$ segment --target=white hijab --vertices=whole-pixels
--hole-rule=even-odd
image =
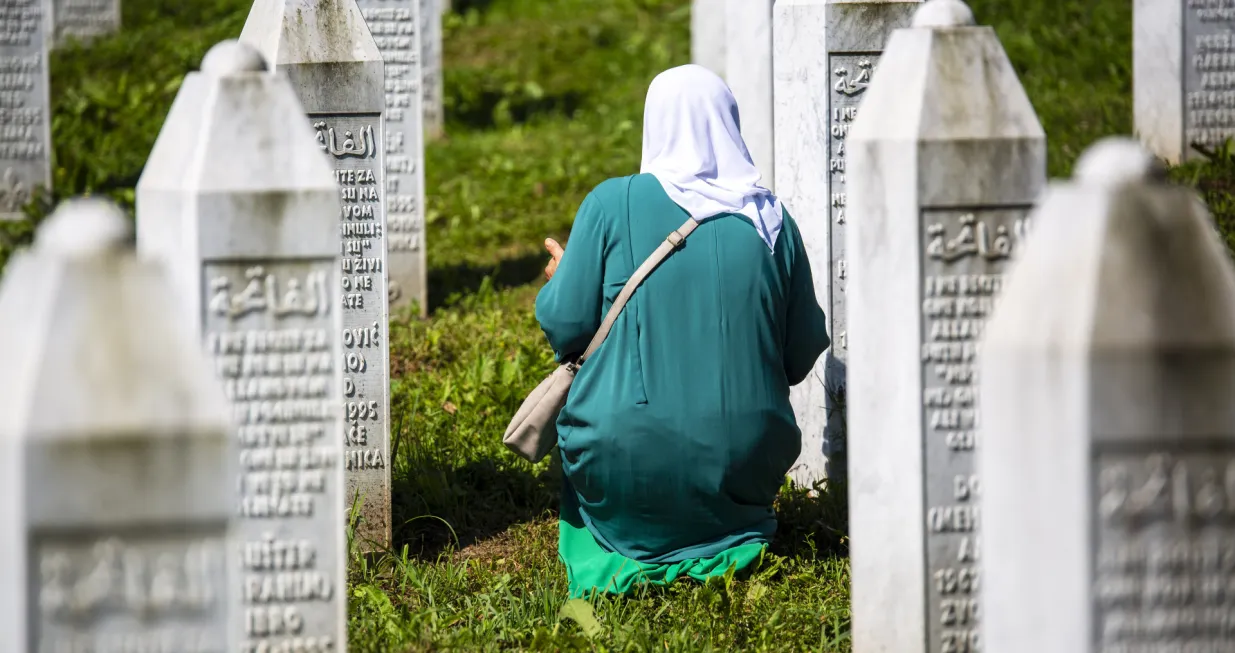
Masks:
[[[654,78],[648,90],[645,108],[641,172],[655,176],[671,199],[699,221],[725,213],[741,214],[752,220],[761,237],[770,248],[774,248],[783,220],[780,204],[771,191],[760,185],[761,175],[754,165],[740,132],[738,107],[731,91],[718,76],[702,66],[691,64],[668,69]]]

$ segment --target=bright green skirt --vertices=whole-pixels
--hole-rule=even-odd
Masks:
[[[628,558],[618,553],[605,550],[586,527],[580,515],[576,497],[569,484],[565,484],[561,502],[559,529],[559,556],[566,567],[571,598],[584,598],[595,592],[624,595],[643,585],[665,586],[682,577],[688,577],[705,582],[708,578],[724,576],[732,568],[737,575],[751,570],[761,558],[767,547],[767,543],[749,543],[732,548],[712,557],[691,559],[673,563],[643,563]]]

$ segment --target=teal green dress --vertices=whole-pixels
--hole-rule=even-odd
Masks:
[[[829,343],[824,316],[815,296],[809,263],[796,225],[787,212],[773,252],[747,217],[729,214],[703,221],[686,242],[647,278],[626,306],[604,344],[580,369],[558,421],[559,447],[564,477],[559,553],[567,569],[572,596],[598,590],[622,594],[643,583],[663,584],[684,576],[703,578],[749,567],[760,555],[777,528],[772,501],[800,450],[800,435],[789,400],[789,387],[803,381]],[[536,298],[536,316],[559,361],[584,351],[610,305],[636,267],[689,215],[672,201],[651,174],[604,181],[582,202],[558,269]]]

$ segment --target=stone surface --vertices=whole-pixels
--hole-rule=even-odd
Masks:
[[[235,583],[241,593],[237,640],[251,647],[275,646],[289,634],[346,651],[346,556],[342,420],[339,407],[343,360],[338,239],[339,193],[329,161],[321,155],[312,129],[302,121],[304,111],[286,77],[267,74],[265,63],[253,47],[227,40],[208,52],[200,72],[186,76],[137,186],[138,249],[143,256],[160,261],[173,277],[181,314],[187,318],[225,388],[237,432],[237,484],[242,495],[237,512],[241,552]],[[272,596],[267,588],[277,586],[290,572],[302,588],[286,599]],[[296,551],[294,556],[278,564],[270,562],[270,550]],[[279,632],[276,619],[304,624],[302,628]]]
[[[51,23],[53,27],[53,48],[70,40],[88,41],[95,37],[114,33],[120,29],[121,19],[121,0],[51,0]]]
[[[976,651],[980,630],[974,614],[959,609],[978,597],[981,585],[977,562],[979,530],[974,430],[980,420],[974,372],[977,338],[1026,230],[1026,216],[1045,181],[1046,145],[1042,127],[994,31],[987,26],[901,28],[892,33],[848,138],[848,209],[856,218],[847,226],[849,367],[847,388],[853,643],[855,652]],[[918,11],[937,12],[932,4],[951,0],[929,0]]]
[[[691,62],[706,67],[724,79],[726,62],[725,0],[693,0],[691,10]]]
[[[421,75],[422,103],[425,136],[432,138],[440,137],[444,131],[444,111],[443,107],[444,87],[442,52],[442,10],[439,6],[443,0],[420,0]],[[383,48],[383,55],[387,51]]]
[[[51,178],[50,157],[51,153],[48,51],[46,32],[48,25],[43,0],[0,0],[0,124],[4,125],[0,132],[0,220],[24,219],[22,209],[30,200],[37,187],[50,188]]]
[[[798,223],[811,262],[816,295],[827,316],[833,344],[806,381],[790,390],[797,419],[803,434],[802,454],[790,473],[797,482],[807,484],[844,473],[845,423],[842,414],[847,344],[845,280],[847,276],[844,233],[847,222],[846,139],[889,34],[894,29],[908,26],[918,2],[843,2],[816,0],[777,0],[774,9],[774,56],[775,146],[778,196]]]
[[[774,151],[772,63],[772,18],[773,0],[724,0],[725,6],[726,50],[725,79],[738,103],[741,133],[754,163],[762,177],[761,185],[774,191]]]
[[[982,340],[980,393],[984,403],[979,452],[984,483],[980,501],[985,534],[982,551],[984,650],[1001,652],[1222,650],[1230,647],[1230,556],[1235,540],[1235,352],[1235,271],[1200,199],[1191,190],[1163,182],[1163,169],[1132,141],[1112,138],[1092,146],[1077,164],[1075,179],[1054,182],[1031,218],[1034,226]]]
[[[348,505],[357,504],[360,521],[354,542],[362,551],[386,546],[390,540],[390,455],[387,232],[384,131],[385,94],[382,56],[354,0],[255,0],[239,39],[256,47],[276,71],[287,73],[317,135],[317,143],[334,165],[343,205],[339,229],[342,278],[343,339],[344,351],[345,460]]]
[[[1135,126],[1137,134],[1152,152],[1172,163],[1200,156],[1191,146],[1195,143],[1211,149],[1230,137],[1235,137],[1235,18],[1235,4],[1228,0],[1190,1],[1134,0],[1134,81],[1133,85]]]
[[[439,68],[436,73],[436,83],[431,80],[427,65],[421,66],[428,56],[417,57],[425,31],[416,27],[424,24],[424,4],[413,0],[359,0],[358,4],[385,60],[386,108],[386,195],[390,309],[396,310],[414,301],[419,303],[421,316],[427,315],[427,272],[425,242],[424,144],[425,133],[433,130],[426,124],[429,119],[428,85],[437,83],[438,112],[440,118],[440,15],[428,22],[437,25],[437,52]]]
[[[124,641],[128,650],[238,650],[227,620],[240,618],[227,607],[238,588],[227,557],[234,551],[235,470],[236,456],[224,395],[176,305],[175,293],[161,266],[141,261],[132,252],[130,223],[115,206],[95,200],[65,202],[40,226],[33,249],[13,257],[0,284],[0,626],[6,651],[105,651]]]

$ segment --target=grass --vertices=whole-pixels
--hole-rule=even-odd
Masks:
[[[776,507],[782,522],[771,555],[752,579],[684,584],[622,600],[595,599],[590,612],[565,601],[566,577],[555,556],[558,469],[523,462],[504,450],[498,438],[522,396],[553,367],[532,312],[546,236],[567,237],[574,211],[589,189],[607,177],[628,174],[638,167],[643,93],[654,73],[688,60],[689,20],[687,0],[457,0],[444,25],[447,136],[427,147],[428,229],[432,318],[422,321],[399,316],[392,326],[395,549],[387,555],[352,561],[349,604],[353,651],[485,650],[489,649],[690,651],[725,650],[849,651],[847,524],[844,487],[823,488],[816,497],[786,484]],[[249,0],[125,0],[124,32],[86,47],[61,50],[52,57],[56,196],[30,206],[30,223],[0,225],[0,262],[29,241],[32,228],[55,199],[83,193],[105,194],[131,208],[134,185],[180,82],[214,42],[239,35]],[[1127,0],[971,0],[977,19],[995,27],[1048,133],[1050,174],[1064,177],[1083,148],[1101,136],[1131,132],[1131,7]],[[1215,153],[1214,161],[1178,168],[1175,177],[1202,190],[1228,240],[1235,234],[1234,155],[1229,149]]]

